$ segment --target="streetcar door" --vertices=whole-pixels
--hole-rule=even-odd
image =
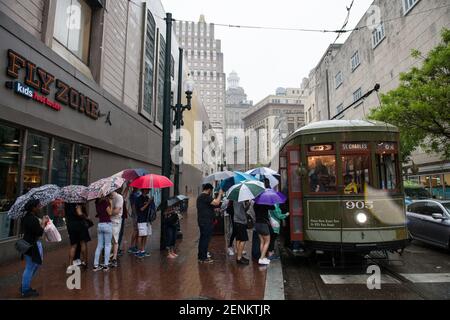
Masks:
[[[304,239],[303,217],[302,198],[300,167],[300,146],[292,146],[287,148],[288,164],[288,176],[289,194],[290,224],[290,237],[291,241],[303,241]]]

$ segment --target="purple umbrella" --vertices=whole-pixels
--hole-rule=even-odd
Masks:
[[[287,198],[285,195],[280,192],[275,191],[272,189],[266,189],[266,191],[265,191],[257,197],[255,198],[255,202],[256,204],[267,205],[271,205],[280,204],[286,202]]]

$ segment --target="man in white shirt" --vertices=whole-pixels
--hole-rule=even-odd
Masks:
[[[111,195],[112,201],[112,205],[113,209],[112,214],[110,218],[112,223],[113,237],[112,236],[113,248],[113,256],[111,262],[111,267],[118,267],[117,258],[119,246],[119,238],[122,221],[123,207],[123,202],[124,204],[123,198],[121,194],[117,192],[113,192]]]

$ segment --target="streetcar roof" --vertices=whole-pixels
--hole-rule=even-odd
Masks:
[[[294,132],[294,133],[287,137],[284,144],[285,144],[297,136],[313,134],[326,133],[356,131],[365,132],[363,131],[376,132],[391,132],[398,133],[399,131],[397,127],[386,123],[377,121],[355,120],[331,120],[325,121],[315,122],[300,128]]]

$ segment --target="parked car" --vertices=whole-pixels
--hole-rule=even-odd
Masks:
[[[407,206],[407,220],[409,232],[412,239],[415,239],[437,246],[450,249],[450,201],[443,201],[431,199],[425,200],[418,200]]]

